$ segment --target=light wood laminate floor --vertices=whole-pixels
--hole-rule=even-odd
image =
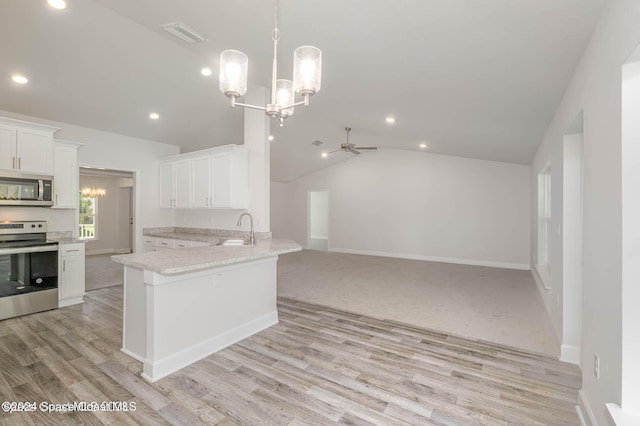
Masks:
[[[494,344],[455,337],[387,320],[381,320],[283,298],[279,299],[280,323],[153,384],[140,379],[141,364],[120,352],[122,325],[122,287],[111,287],[88,293],[85,304],[8,320],[0,321],[0,401],[43,401],[62,404],[78,401],[135,401],[137,410],[128,412],[14,413],[0,412],[1,424],[152,424],[288,425],[317,424],[386,425],[407,424],[568,425],[579,424],[575,411],[580,375],[578,368],[545,356],[536,355]]]

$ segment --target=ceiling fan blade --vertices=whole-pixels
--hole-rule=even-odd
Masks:
[[[350,148],[348,151],[348,152],[352,152],[351,153],[356,155],[360,155],[361,153],[354,148]]]
[[[356,146],[355,149],[362,150],[376,150],[379,148],[377,147],[364,147]]]

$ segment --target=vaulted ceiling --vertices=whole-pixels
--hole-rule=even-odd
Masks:
[[[321,159],[320,152],[338,147],[345,137],[344,126],[352,127],[352,143],[421,151],[418,144],[427,143],[427,152],[529,164],[607,0],[297,0],[280,0],[278,20],[282,38],[279,48],[280,77],[291,78],[293,50],[300,45],[315,45],[323,51],[322,90],[312,98],[309,108],[299,107],[281,129],[272,121],[272,179],[286,181],[351,157],[342,151]],[[0,109],[181,146],[183,152],[243,141],[243,110],[229,108],[227,99],[218,91],[218,58],[221,51],[230,48],[244,51],[249,57],[249,89],[270,85],[272,45],[273,2],[266,0],[67,0],[68,8],[59,12],[47,6],[46,0],[0,0]],[[161,25],[179,20],[205,37],[207,42],[188,44],[164,32]],[[30,83],[20,87],[9,79],[15,71],[29,75]],[[200,74],[201,67],[208,66],[214,71],[208,78]],[[147,116],[154,110],[161,118],[153,122]],[[388,115],[398,120],[392,126],[384,121]],[[310,143],[317,139],[325,143],[318,148]]]

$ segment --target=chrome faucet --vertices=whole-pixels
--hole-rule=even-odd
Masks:
[[[237,223],[237,226],[240,227],[242,223],[242,220],[244,216],[248,216],[250,220],[250,232],[249,241],[250,245],[256,245],[253,222],[253,218],[251,214],[247,212],[243,212],[240,216]]]

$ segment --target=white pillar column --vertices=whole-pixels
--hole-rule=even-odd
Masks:
[[[245,108],[244,113],[244,145],[249,151],[249,192],[248,212],[254,216],[254,227],[256,232],[270,232],[270,149],[268,137],[270,132],[270,119],[263,111]],[[245,95],[244,103],[255,105],[266,105],[269,94],[268,88],[261,87]]]

